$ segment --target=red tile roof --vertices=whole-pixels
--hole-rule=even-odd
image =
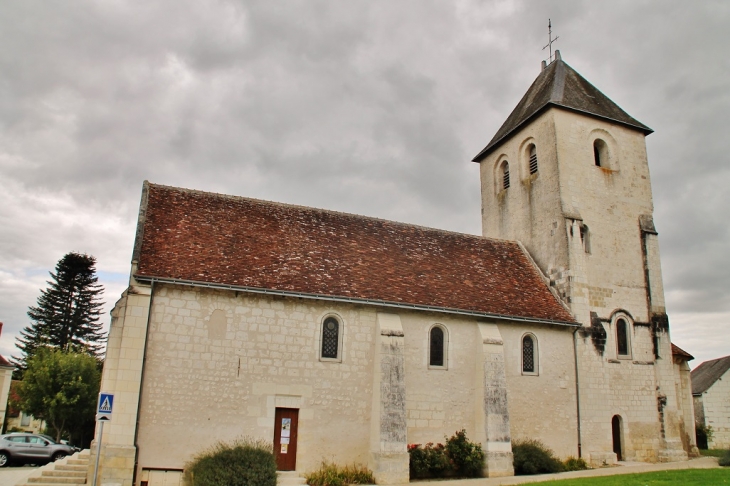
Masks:
[[[677,346],[673,343],[671,343],[672,355],[680,357],[686,359],[687,361],[695,359],[694,358],[694,357],[682,349]]]
[[[271,290],[460,310],[469,312],[573,323],[573,317],[550,291],[536,268],[516,242],[450,232],[355,215],[163,186],[146,183],[146,201],[140,221],[142,234],[135,246],[135,256],[138,261],[136,277],[171,279]]]

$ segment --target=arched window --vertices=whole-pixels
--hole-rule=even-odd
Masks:
[[[522,339],[522,370],[523,374],[538,374],[538,364],[537,341],[536,337],[531,334],[525,334]]]
[[[596,139],[593,144],[594,154],[594,162],[597,167],[608,167],[608,147],[605,141],[600,139]]]
[[[531,175],[537,173],[538,169],[538,161],[536,151],[536,146],[532,143],[529,148],[529,172]]]
[[[510,178],[509,165],[507,161],[504,161],[502,165],[502,189],[508,189],[510,186]]]
[[[429,367],[439,367],[441,368],[446,367],[447,336],[444,328],[437,325],[432,327],[429,333]]]
[[[630,356],[630,344],[629,325],[625,319],[618,319],[616,322],[616,334],[617,352],[618,356]]]
[[[320,358],[331,359],[339,359],[340,343],[340,322],[334,317],[330,316],[325,318],[322,324],[321,351]]]
[[[584,224],[581,224],[580,229],[580,234],[583,244],[585,252],[591,254],[590,233],[588,226]]]

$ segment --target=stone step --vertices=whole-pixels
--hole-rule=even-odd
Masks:
[[[56,470],[69,471],[87,471],[88,467],[88,465],[77,465],[61,464],[57,464],[55,467]]]
[[[48,470],[42,471],[42,476],[47,477],[64,477],[75,478],[79,477],[86,478],[86,470],[75,471],[63,470],[59,470],[58,466],[52,470]]]
[[[30,484],[45,484],[43,485],[52,484],[61,484],[65,485],[74,484],[86,484],[86,477],[65,477],[45,476],[46,475],[38,477],[31,477],[26,480]]]
[[[278,471],[277,474],[277,486],[297,486],[306,484],[306,479],[300,475],[300,473],[293,471]]]
[[[67,459],[67,464],[70,465],[88,466],[89,464],[89,458],[87,457],[86,459],[82,459],[76,458],[71,459],[71,458]]]

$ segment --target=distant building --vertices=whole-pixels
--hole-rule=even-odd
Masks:
[[[325,459],[342,464],[365,463],[373,470],[379,485],[408,482],[408,444],[437,442],[463,428],[485,451],[484,475],[488,477],[513,475],[512,440],[540,439],[562,457],[579,456],[598,466],[624,460],[662,462],[684,460],[696,451],[687,361],[692,357],[671,345],[665,304],[645,139],[652,130],[634,119],[557,56],[540,74],[488,145],[473,160],[480,164],[483,236],[468,235],[343,213],[144,183],[129,285],[113,310],[101,391],[114,393],[114,417],[104,429],[101,483],[154,486],[179,483],[186,461],[209,444],[247,434],[273,441],[279,470],[311,471]]]
[[[712,428],[712,436],[708,442],[708,447],[714,449],[730,449],[730,356],[704,362],[691,372],[692,390],[696,423]]]
[[[8,401],[6,425],[6,433],[15,432],[42,433],[45,428],[45,421],[36,418],[32,415],[22,411],[12,404],[13,397],[17,398],[17,388],[21,382],[20,380],[12,380]]]
[[[0,355],[0,426],[5,423],[5,420],[7,412],[9,394],[14,367],[9,361]],[[0,333],[1,335],[3,323],[0,321]]]

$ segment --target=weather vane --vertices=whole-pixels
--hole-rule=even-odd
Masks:
[[[548,28],[549,26],[549,41],[547,45],[542,48],[543,51],[545,48],[549,48],[549,57],[546,64],[550,64],[553,60],[552,47],[552,43],[556,41],[559,37],[552,38],[551,21],[551,19],[549,19]]]

